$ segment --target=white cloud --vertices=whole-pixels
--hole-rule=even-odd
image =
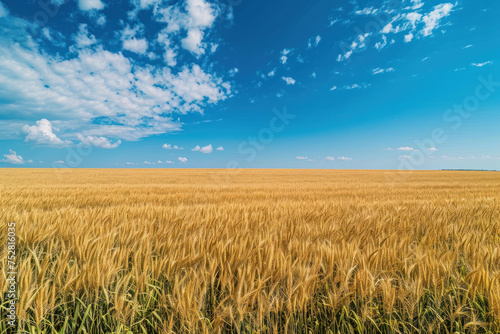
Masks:
[[[414,151],[415,149],[411,147],[400,147],[398,148],[397,149],[397,150],[404,151]]]
[[[100,1],[102,0],[79,0],[79,6],[80,10],[84,11],[93,10],[99,10],[103,8],[104,8],[104,4]]]
[[[363,83],[361,84],[355,84],[357,83],[350,85],[346,85],[342,88],[346,90],[350,90],[357,89],[366,88],[372,85],[370,84]]]
[[[207,43],[203,42],[206,30],[212,27],[214,22],[220,13],[220,9],[215,5],[203,0],[187,0],[185,8],[183,5],[174,6],[167,4],[164,6],[157,5],[157,1],[148,1],[155,5],[154,10],[155,17],[158,22],[167,23],[167,26],[163,33],[169,41],[171,35],[180,35],[184,37],[181,41],[181,46],[197,57],[205,53],[205,49],[209,47],[212,54],[217,49],[217,45],[213,43]],[[173,51],[168,51],[168,46],[166,53],[172,55]],[[143,4],[147,7],[152,4]],[[135,13],[140,9],[136,8]],[[140,6],[141,10],[143,5]]]
[[[385,148],[384,150],[390,151],[394,150],[391,148]]]
[[[352,158],[341,156],[343,157],[338,157],[337,159],[339,160],[348,161],[352,160]]]
[[[105,15],[102,14],[97,17],[95,22],[100,26],[104,26],[106,24],[107,20]]]
[[[175,162],[171,161],[168,161],[168,160],[164,162],[167,164],[172,164]],[[186,160],[187,162],[187,159]]]
[[[203,33],[200,29],[196,29],[194,28],[189,30],[186,38],[182,39],[182,47],[187,50],[196,55],[197,56],[199,56],[205,52],[204,48],[204,44],[202,44],[203,37]]]
[[[79,26],[79,30],[77,34],[73,36],[73,39],[76,43],[76,47],[80,49],[89,47],[96,44],[98,42],[97,41],[94,35],[90,34],[89,33],[88,29],[86,24],[80,24]],[[69,49],[72,50],[73,52],[73,49]]]
[[[439,21],[443,18],[449,15],[454,5],[450,3],[443,3],[445,4],[440,4],[434,7],[433,11],[423,17],[422,19],[425,24],[425,26],[422,32],[423,36],[427,36],[431,35],[433,30],[439,27]]]
[[[314,40],[314,43],[316,47],[320,42],[321,40],[322,39],[320,35],[317,35]]]
[[[356,10],[353,13],[357,15],[371,15],[374,20],[380,20],[379,13],[383,12],[385,24],[378,34],[382,38],[372,44],[376,50],[380,50],[388,45],[392,45],[396,42],[393,37],[389,42],[386,34],[398,34],[404,32],[404,42],[410,42],[416,38],[420,38],[432,35],[434,31],[440,27],[444,18],[450,15],[455,5],[448,3],[443,3],[433,7],[427,14],[421,13],[424,3],[419,0],[411,0],[413,4],[408,6],[404,6],[399,10],[388,10],[384,4],[379,8],[369,7]],[[337,56],[337,61],[341,62],[350,58],[355,52],[359,52],[366,49],[368,44],[366,40],[372,34],[367,33],[363,34],[359,34],[350,39],[350,44],[341,43],[342,53]]]
[[[308,157],[301,156],[297,156],[296,159],[301,160],[308,160]]]
[[[225,150],[224,149],[221,145],[220,147],[217,147],[216,150],[221,151]]]
[[[327,155],[326,160],[330,161],[334,161],[336,159],[334,157],[328,156]]]
[[[289,77],[284,77],[283,75],[282,80],[284,80],[285,81],[287,85],[294,85],[296,82],[293,78]]]
[[[368,8],[363,8],[365,9],[355,11],[355,14],[358,15],[372,15],[378,12],[378,9],[373,7],[366,7]]]
[[[63,164],[64,166],[65,162],[61,160],[56,160],[58,161],[53,161],[58,164]]]
[[[176,56],[177,58],[177,47],[171,45],[171,40],[169,36],[169,31],[168,33],[167,29],[164,29],[158,33],[157,42],[163,47],[165,51],[163,57],[168,66],[175,66],[177,63]],[[155,56],[156,58],[156,53],[152,53],[150,57],[150,58],[154,59]]]
[[[25,162],[23,158],[14,151],[11,148],[9,151],[9,154],[4,154],[5,159],[1,160],[3,162],[13,164],[24,164]]]
[[[144,54],[147,52],[148,44],[147,40],[145,39],[140,39],[132,38],[123,41],[123,48],[126,50],[140,54]]]
[[[229,69],[229,74],[232,78],[233,77],[239,72],[239,69],[235,67],[236,68],[234,68],[230,70]]]
[[[390,72],[394,72],[395,71],[394,68],[390,67],[391,68],[376,68],[372,70],[372,74],[378,74]]]
[[[288,57],[286,56],[292,52],[292,50],[288,49],[284,49],[281,51],[281,55],[280,59],[282,64],[286,64]]]
[[[394,22],[394,21],[392,22],[387,24],[381,31],[381,33],[386,34],[387,34],[391,33],[396,34],[404,30],[404,27],[401,25],[397,25],[395,28],[393,24]]]
[[[438,149],[433,147],[431,148],[426,149],[429,151],[437,151]]]
[[[382,35],[382,42],[376,42],[375,44],[375,48],[378,50],[380,50],[384,48],[387,44],[387,37],[384,35]]]
[[[321,40],[322,39],[320,35],[317,35],[317,36],[308,40],[308,48],[317,47]]]
[[[406,18],[411,24],[413,29],[417,28],[416,27],[416,23],[421,20],[422,16],[420,13],[415,12],[411,12],[411,13],[406,14]]]
[[[189,24],[193,26],[202,27],[211,27],[215,19],[217,14],[215,10],[210,3],[203,0],[187,0],[187,9],[189,16]]]
[[[335,85],[331,87],[330,90],[331,91],[333,91],[337,89],[337,85],[336,87]]]
[[[72,141],[63,140],[59,139],[55,133],[54,135],[52,123],[46,119],[40,119],[42,120],[36,121],[36,125],[28,126],[30,125],[24,125],[22,129],[27,135],[25,139],[27,142],[31,141],[37,144],[60,147],[69,145]]]
[[[477,67],[481,67],[494,63],[491,61],[485,61],[487,62],[479,63],[472,63],[471,66]]]
[[[81,25],[76,40],[80,48],[76,55],[66,60],[59,56],[54,57],[27,42],[13,34],[0,35],[0,90],[6,96],[10,96],[13,102],[2,106],[2,112],[18,115],[20,119],[35,121],[47,117],[64,132],[72,131],[87,136],[103,136],[129,140],[135,140],[152,135],[175,131],[180,128],[180,123],[174,122],[172,117],[164,115],[175,113],[202,112],[204,106],[217,103],[231,95],[231,86],[213,73],[205,73],[198,64],[188,64],[180,67],[174,72],[167,68],[136,64],[122,54],[103,50],[101,45],[94,50],[87,49],[94,44],[95,37],[89,37],[86,25]],[[59,141],[53,138],[50,143],[54,144]],[[104,121],[94,122],[95,118]]]
[[[0,1],[0,18],[7,17],[9,15],[9,11],[7,7]]]
[[[187,162],[189,160],[187,158],[183,157],[178,157],[178,160],[183,163]]]
[[[424,4],[423,2],[422,4],[422,0],[410,0],[412,1],[414,5],[413,4],[412,9],[416,10],[417,9],[421,8]]]
[[[462,49],[467,49],[473,46],[474,45],[470,44],[466,46]]]
[[[398,158],[400,159],[410,159],[410,156],[408,155],[403,155]]]
[[[78,133],[88,142],[111,148],[121,140],[136,140],[156,134],[161,134],[180,130],[182,123],[179,115],[195,112],[202,113],[207,106],[216,104],[232,96],[231,85],[218,74],[212,65],[212,59],[195,59],[182,50],[181,41],[193,30],[200,30],[204,38],[197,47],[215,47],[214,42],[222,41],[212,28],[216,20],[225,9],[207,0],[189,0],[171,3],[155,0],[133,0],[132,6],[137,6],[141,11],[147,8],[151,11],[145,15],[155,21],[152,26],[148,25],[148,36],[146,40],[139,19],[117,19],[119,30],[112,32],[97,26],[96,20],[105,25],[106,17],[95,10],[121,10],[117,2],[96,0],[80,0],[74,5],[87,12],[83,14],[77,9],[76,15],[71,15],[74,24],[64,31],[64,38],[71,41],[70,52],[52,48],[61,34],[54,29],[59,24],[39,28],[33,22],[11,16],[3,18],[0,40],[0,93],[9,100],[0,106],[2,114],[14,116],[8,120],[0,120],[0,136],[5,137],[4,126],[18,138],[25,124],[26,140],[36,144],[63,146],[78,142]],[[43,132],[35,122],[44,119],[49,121],[50,131]],[[170,44],[159,43],[152,27],[161,31]],[[124,33],[125,27],[136,32],[130,36]],[[49,0],[53,4],[61,5],[65,0]],[[80,19],[87,21],[90,17],[92,24],[79,24]],[[174,68],[166,68],[162,60],[163,51],[166,64]],[[137,52],[151,57],[138,57]],[[222,69],[221,74],[227,77],[227,72]],[[126,22],[135,22],[131,28]]]
[[[201,147],[198,145],[197,145],[191,150],[194,151],[199,151],[199,152],[207,154],[212,152],[213,150],[213,148],[211,144],[208,145],[203,147]]]
[[[404,36],[405,43],[406,41],[407,43],[412,41],[414,37],[413,33],[410,33]]]
[[[370,33],[366,33],[364,34],[359,34],[351,43],[348,47],[349,50],[345,51],[343,54],[339,54],[336,61],[340,62],[349,59],[355,51],[366,49],[366,39],[372,34]]]
[[[489,155],[474,156],[462,157],[453,157],[444,155],[440,158],[447,160],[500,160],[500,157],[493,157]]]
[[[162,147],[165,149],[183,150],[183,148],[176,145],[173,145],[173,146],[170,144],[165,143]]]
[[[63,34],[48,27],[44,27],[41,29],[41,33],[44,38],[49,41],[54,45],[57,46],[62,47],[66,46],[65,38]]]
[[[269,72],[267,74],[268,77],[273,77],[275,74],[276,69],[274,69]]]
[[[116,141],[113,145],[109,139],[105,137],[89,136],[86,137],[80,134],[77,134],[78,139],[80,140],[82,144],[89,146],[93,146],[102,148],[107,149],[112,149],[116,148],[121,144],[121,140]]]

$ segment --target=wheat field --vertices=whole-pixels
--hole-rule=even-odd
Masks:
[[[500,172],[424,171],[404,172],[324,170],[218,170],[160,169],[138,170],[114,169],[0,169],[0,230],[5,237],[9,221],[16,223],[17,303],[18,332],[28,333],[433,333],[500,332]],[[0,333],[7,333],[7,241],[2,239],[0,287],[1,291]]]

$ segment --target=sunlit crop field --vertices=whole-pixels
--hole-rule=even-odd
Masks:
[[[20,330],[35,333],[304,333],[427,333],[500,332],[500,172],[425,171],[401,173],[377,171],[307,170],[206,170],[166,169],[162,170],[0,169],[0,235],[7,236],[7,223],[16,222],[17,297],[16,311]],[[0,244],[1,289],[0,333],[7,329],[7,237]]]

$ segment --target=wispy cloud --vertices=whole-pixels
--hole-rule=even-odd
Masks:
[[[396,35],[404,33],[404,41],[408,43],[418,38],[424,38],[428,36],[432,36],[437,29],[442,26],[444,18],[450,15],[456,4],[448,3],[444,3],[434,6],[431,11],[425,13],[423,9],[423,2],[414,0],[412,6],[407,6],[399,10],[387,10],[383,4],[380,8],[370,7],[355,10],[353,14],[373,17],[374,21],[379,21],[383,11],[386,23],[377,34],[363,33],[358,33],[352,37],[348,43],[344,42],[341,43],[342,53],[337,56],[337,61],[341,62],[350,59],[353,54],[366,50],[368,45],[373,45],[378,51],[389,45],[396,43],[395,38],[388,39],[389,34]],[[367,43],[367,38],[374,38],[377,36],[381,39],[372,43]]]
[[[376,14],[378,11],[378,9],[373,7],[367,7],[361,10],[356,10],[354,13],[357,15],[369,15]]]
[[[471,66],[477,67],[481,67],[494,63],[491,61],[485,61],[487,62],[477,63],[471,63]]]
[[[473,156],[462,157],[462,156],[455,157],[451,156],[444,155],[440,157],[445,160],[500,160],[500,157],[493,157],[489,155]]]
[[[350,85],[346,85],[342,88],[346,90],[350,90],[357,89],[366,88],[372,85],[364,83],[360,84],[355,83],[355,84]]]
[[[308,40],[308,48],[317,47],[321,40],[322,39],[320,35],[317,35],[317,36]]]
[[[449,15],[454,5],[450,3],[446,3],[435,6],[434,9],[429,14],[425,15],[422,19],[425,24],[425,26],[422,31],[423,36],[428,36],[432,34],[433,30],[439,27],[439,23],[441,19]]]
[[[178,157],[178,159],[181,163],[185,163],[189,160],[185,157]]]
[[[340,62],[344,61],[350,58],[354,52],[361,50],[366,48],[366,39],[372,34],[370,33],[366,33],[362,34],[359,34],[351,43],[347,48],[346,46],[344,53],[338,55],[337,57],[337,61]]]
[[[393,72],[395,71],[394,68],[390,67],[388,68],[376,68],[372,70],[372,74],[376,75],[377,74],[385,73],[389,72]]]

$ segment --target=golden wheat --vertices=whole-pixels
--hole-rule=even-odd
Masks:
[[[492,172],[453,172],[431,171],[407,172],[307,170],[84,170],[1,169],[0,234],[6,236],[7,222],[15,222],[17,229],[17,314],[20,330],[43,333],[120,333],[331,333],[362,332],[411,333],[498,332],[500,328],[500,174]],[[7,292],[7,242],[2,239],[0,291]],[[0,333],[8,327],[5,319],[7,298],[1,293]]]

